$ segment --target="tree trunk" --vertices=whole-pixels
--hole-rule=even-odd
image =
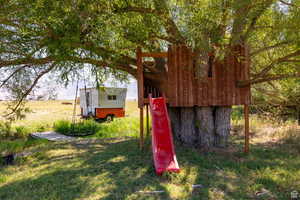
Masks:
[[[228,138],[230,133],[231,125],[231,107],[217,107],[215,113],[215,127],[216,131],[215,144],[216,147],[227,147],[228,143]]]
[[[180,108],[174,107],[169,107],[168,110],[169,116],[171,123],[171,124],[173,135],[176,140],[181,142],[181,134],[180,136],[181,129],[180,131],[181,127],[180,112]]]
[[[173,133],[175,140],[179,141],[183,145],[195,148],[200,148],[206,151],[213,147],[227,147],[228,143],[228,139],[230,132],[230,128],[231,107],[183,107],[179,108],[169,107],[169,115],[171,122]]]
[[[213,107],[196,107],[196,115],[197,121],[196,125],[199,137],[200,145],[201,148],[208,149],[214,145],[214,140],[215,136],[214,129],[215,131],[214,122],[214,112]]]

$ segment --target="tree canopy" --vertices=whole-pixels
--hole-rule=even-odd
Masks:
[[[54,72],[53,81],[59,80],[66,82],[76,75],[80,74],[84,65],[88,63],[97,81],[102,80],[108,74],[113,74],[114,78],[125,81],[129,74],[136,78],[136,61],[135,52],[138,45],[146,51],[165,51],[170,44],[186,44],[201,54],[214,52],[220,60],[229,47],[237,44],[249,46],[251,59],[251,79],[242,84],[250,84],[265,83],[256,87],[260,92],[262,88],[275,88],[269,81],[282,80],[276,88],[287,88],[291,90],[298,85],[298,90],[294,92],[296,97],[299,90],[299,79],[286,80],[286,78],[298,78],[300,70],[300,2],[296,0],[149,0],[142,1],[136,0],[50,0],[0,0],[0,70],[1,78],[0,87],[4,87],[12,93],[15,101],[11,108],[11,112],[21,111],[23,101],[44,75]],[[146,77],[151,78],[161,73],[150,66],[146,66]]]

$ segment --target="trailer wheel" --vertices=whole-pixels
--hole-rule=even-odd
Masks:
[[[107,115],[106,118],[106,122],[112,122],[114,117],[113,115]]]

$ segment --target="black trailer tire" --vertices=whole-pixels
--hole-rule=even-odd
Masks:
[[[112,122],[114,118],[114,116],[112,115],[107,115],[106,118],[106,122]]]

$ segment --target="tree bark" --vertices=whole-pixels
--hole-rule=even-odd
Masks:
[[[200,144],[200,148],[201,147],[205,149],[210,149],[214,144],[215,135],[214,118],[214,111],[213,107],[196,107],[196,125],[199,137]]]
[[[180,134],[180,138],[182,143],[187,146],[197,147],[198,145],[198,136],[195,124],[195,117],[194,108],[192,107],[182,107],[180,110],[180,117],[181,123]]]
[[[181,142],[181,134],[180,136],[181,131],[181,127],[180,112],[180,108],[174,107],[169,107],[168,110],[170,120],[172,129],[173,135],[176,140]]]
[[[231,107],[199,107],[170,107],[168,109],[173,133],[175,140],[186,146],[194,148],[199,148],[205,151],[209,151],[213,147],[220,147],[224,148],[228,146],[228,138],[230,133],[231,121]]]
[[[217,107],[215,111],[215,127],[216,131],[215,138],[215,146],[218,147],[223,147],[223,148],[228,146],[228,138],[230,134],[231,124],[231,107]]]

